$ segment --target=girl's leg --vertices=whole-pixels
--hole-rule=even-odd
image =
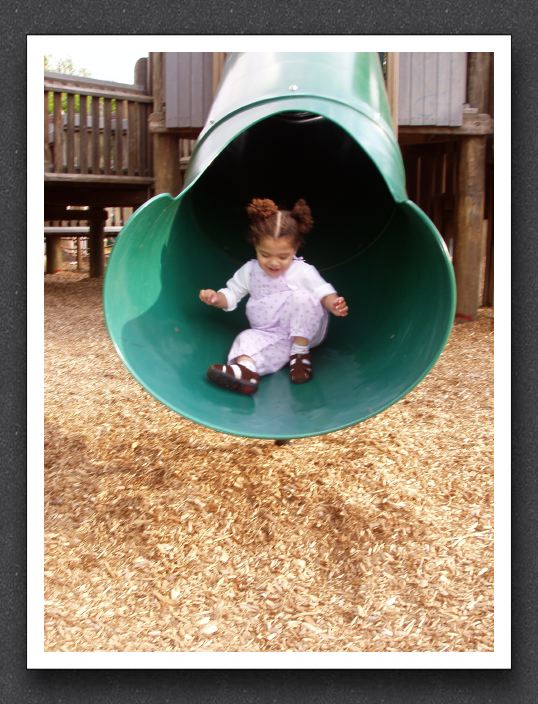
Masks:
[[[255,361],[252,357],[245,355],[241,355],[235,359],[236,362],[245,366],[253,371],[257,371],[257,367]]]
[[[248,329],[238,335],[233,343],[228,356],[228,364],[235,363],[246,364],[250,359],[254,362],[257,373],[261,376],[276,372],[288,363],[290,351],[291,342],[288,338],[275,332]]]
[[[322,333],[326,327],[327,321],[327,314],[320,302],[313,294],[304,290],[292,291],[280,311],[279,326],[288,333],[293,343],[303,346],[316,345],[321,341]]]
[[[227,364],[213,364],[208,368],[207,373],[208,378],[214,383],[222,387],[245,394],[250,394],[255,393],[258,387],[260,375],[258,372],[256,362],[250,354],[245,354],[255,348],[249,343],[248,337],[244,334],[251,331],[245,331],[237,337],[232,346]]]
[[[312,368],[310,356],[310,345],[313,340],[316,345],[321,341],[326,323],[325,312],[320,303],[313,295],[305,291],[294,291],[283,308],[280,324],[289,331],[292,344],[290,352],[290,380],[296,384],[308,382],[312,376]]]
[[[252,370],[244,364],[235,363],[229,364],[214,364],[209,367],[207,371],[208,378],[217,385],[225,388],[245,394],[253,394],[257,390],[260,376],[257,372]]]

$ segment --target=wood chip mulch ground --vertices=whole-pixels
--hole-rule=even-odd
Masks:
[[[50,651],[381,651],[493,651],[493,310],[482,309],[477,321],[456,326],[438,363],[418,387],[387,411],[357,426],[325,436],[296,440],[279,447],[273,441],[232,437],[195,425],[162,406],[144,391],[121,364],[106,333],[101,308],[101,281],[73,272],[45,276],[45,650]]]

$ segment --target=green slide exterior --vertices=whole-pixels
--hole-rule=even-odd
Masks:
[[[407,198],[401,153],[391,125],[379,55],[374,53],[242,53],[230,55],[204,128],[196,144],[182,192],[175,198],[163,193],[151,199],[135,212],[119,235],[108,264],[104,284],[104,319],[117,353],[130,372],[149,393],[178,414],[217,431],[245,437],[286,439],[324,434],[354,425],[388,408],[415,387],[435,364],[449,337],[455,314],[455,284],[452,265],[442,238],[428,216]],[[245,240],[247,225],[245,206],[252,197],[270,197],[285,208],[304,197],[311,207],[316,225],[300,253],[347,299],[351,313],[345,318],[331,318],[327,340],[312,352],[314,377],[308,384],[290,385],[287,368],[261,379],[258,393],[248,397],[214,386],[205,378],[208,365],[224,362],[234,336],[247,326],[244,300],[232,314],[203,305],[198,298],[200,288],[221,288],[240,265],[255,255]]]

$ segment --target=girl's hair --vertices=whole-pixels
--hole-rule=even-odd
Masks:
[[[253,198],[246,208],[250,225],[248,239],[255,246],[259,244],[260,240],[266,237],[291,237],[295,247],[299,247],[303,242],[305,237],[311,230],[314,222],[312,217],[310,208],[303,199],[299,199],[291,210],[279,209],[275,203],[269,199]]]

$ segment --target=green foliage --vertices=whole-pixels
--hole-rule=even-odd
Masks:
[[[71,58],[56,58],[49,54],[44,56],[44,70],[75,76],[91,77],[91,72],[84,68],[76,68]],[[74,113],[80,113],[80,103],[81,97],[75,94],[74,99]],[[54,109],[54,98],[51,92],[48,99],[48,108],[49,114],[52,114]],[[67,95],[64,93],[61,100],[62,112],[67,111]],[[86,97],[86,106],[88,110],[90,106],[90,98]]]
[[[44,56],[44,70],[70,75],[74,75],[86,77],[90,77],[91,73],[88,69],[75,67],[71,58],[56,58],[49,54]]]

